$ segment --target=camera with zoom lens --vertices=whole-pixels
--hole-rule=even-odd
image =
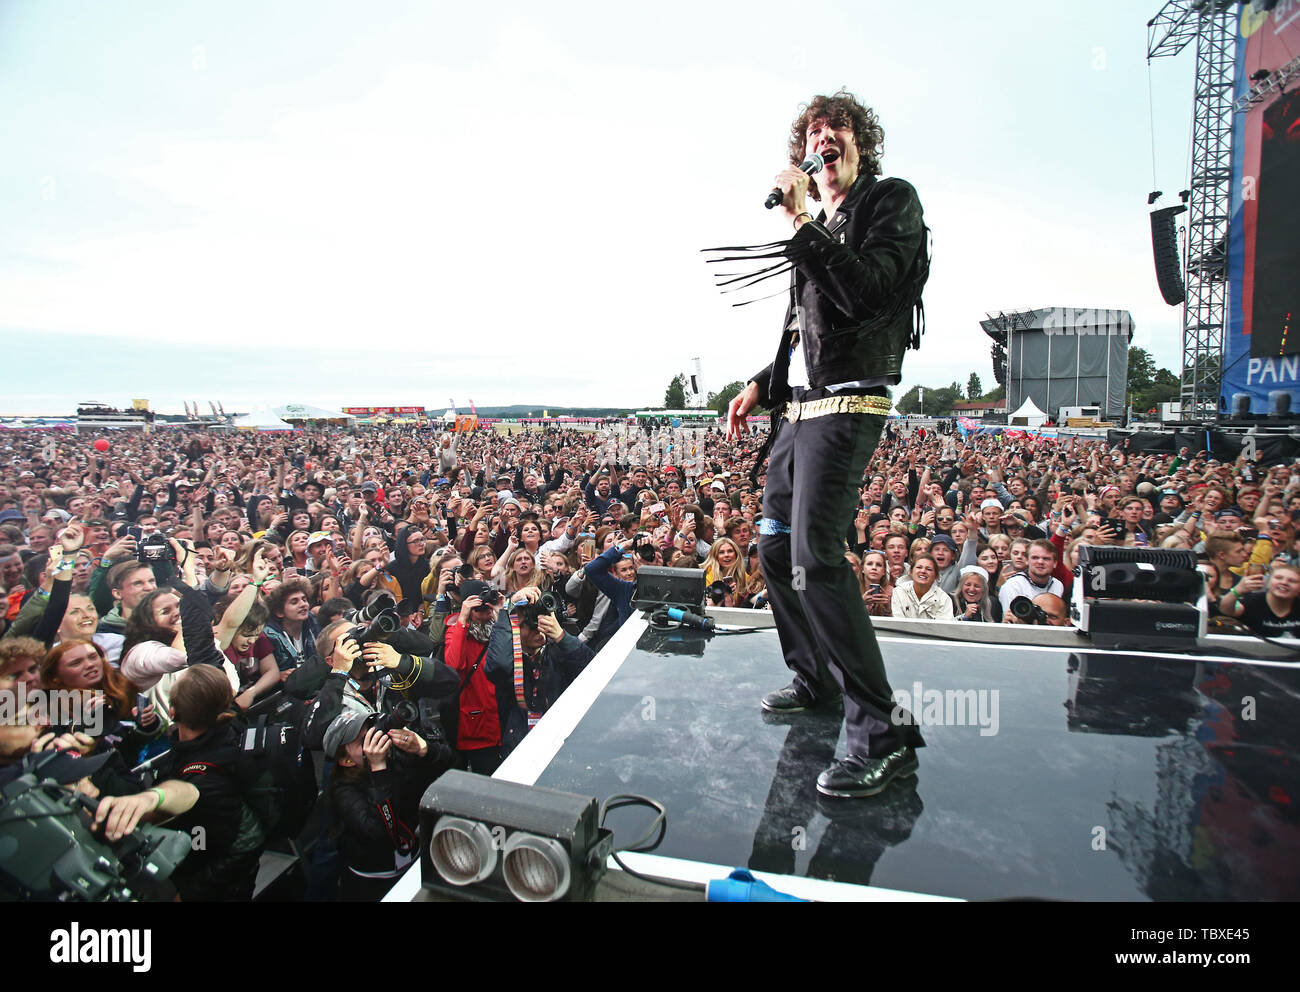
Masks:
[[[1010,610],[1016,618],[1027,624],[1050,625],[1050,617],[1043,609],[1032,602],[1027,596],[1017,596],[1010,602]]]
[[[371,725],[377,730],[382,733],[394,730],[411,728],[420,724],[420,712],[416,703],[402,698],[394,704],[390,710],[375,715],[371,721]]]
[[[402,626],[397,610],[397,600],[390,594],[385,592],[374,596],[363,608],[355,611],[347,618],[355,623],[344,636],[353,640],[359,647],[363,647],[368,643],[385,640]]]
[[[558,602],[553,594],[549,592],[543,592],[535,603],[520,603],[515,605],[513,609],[523,625],[537,629],[539,620],[542,615],[554,615],[558,607]]]
[[[706,593],[710,603],[715,606],[723,606],[726,598],[732,591],[731,586],[726,582],[722,580],[716,580],[707,587]]]

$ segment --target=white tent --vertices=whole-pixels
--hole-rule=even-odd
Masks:
[[[1033,402],[1032,398],[1026,397],[1024,402],[1008,419],[1008,426],[1025,426],[1033,428],[1041,426],[1048,418]]]
[[[889,411],[887,415],[888,418],[897,418],[901,416],[895,405],[891,402],[891,406]]]
[[[259,408],[235,420],[234,425],[237,429],[267,432],[274,431],[292,431],[297,429],[279,418],[274,412],[266,408]]]
[[[291,403],[281,406],[271,408],[270,412],[284,421],[345,421],[350,422],[356,419],[353,415],[336,410],[330,410],[306,404]]]

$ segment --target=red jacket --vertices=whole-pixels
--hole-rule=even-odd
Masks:
[[[445,662],[464,679],[478,662],[477,668],[464,684],[460,699],[457,750],[474,750],[501,746],[501,732],[495,686],[485,675],[486,645],[468,637],[466,625],[458,623],[447,627],[445,642]]]

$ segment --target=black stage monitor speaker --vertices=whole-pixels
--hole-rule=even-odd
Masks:
[[[652,609],[668,605],[679,606],[695,612],[703,612],[705,597],[704,570],[646,565],[638,569],[632,604],[633,609]]]
[[[580,901],[590,899],[613,848],[613,832],[598,826],[598,807],[595,799],[454,770],[447,772],[428,787],[420,803],[422,883],[426,888],[458,898],[477,901]]]
[[[1205,581],[1192,551],[1185,549],[1164,549],[1080,546],[1071,605],[1071,617],[1095,643],[1105,645],[1167,644],[1171,641],[1192,640],[1206,635]]]
[[[1150,216],[1154,261],[1159,289],[1165,302],[1171,305],[1181,304],[1186,299],[1178,250],[1175,217],[1188,209],[1184,204],[1154,210]]]

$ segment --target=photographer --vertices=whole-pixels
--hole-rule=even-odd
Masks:
[[[1003,583],[998,593],[999,601],[1003,609],[1003,623],[1024,623],[1010,608],[1012,600],[1022,596],[1032,600],[1042,595],[1049,594],[1060,599],[1064,593],[1063,584],[1052,575],[1056,568],[1057,554],[1055,546],[1049,540],[1037,539],[1030,543],[1027,570],[1015,573]]]
[[[443,698],[454,692],[459,682],[454,672],[433,657],[429,639],[409,631],[396,631],[389,635],[391,644],[376,640],[359,643],[359,624],[353,619],[330,624],[318,637],[315,646],[318,657],[299,668],[284,682],[284,693],[301,700],[316,696],[302,724],[304,745],[313,748],[320,747],[330,723],[342,712],[350,709],[367,714],[398,709],[398,703]],[[410,724],[428,723],[420,717],[402,707]],[[430,737],[435,735],[435,728],[426,725],[416,728]],[[390,677],[381,685],[381,678],[386,675]],[[450,754],[444,756],[450,765]]]
[[[594,656],[592,650],[571,634],[565,632],[554,614],[542,604],[542,592],[533,586],[520,591],[516,598],[525,601],[516,605],[512,614],[497,617],[498,627],[505,619],[511,629],[510,651],[502,640],[495,638],[490,641],[485,666],[487,676],[495,685],[501,731],[501,755],[504,760]]]
[[[462,601],[459,622],[446,629],[445,656],[447,665],[458,674],[457,725],[453,745],[466,758],[470,772],[491,775],[501,762],[501,726],[495,685],[487,676],[483,666],[492,640],[499,643],[498,651],[509,651],[509,628],[496,623],[498,610],[503,601],[500,593],[478,580],[464,580],[460,587]]]
[[[422,585],[425,608],[429,618],[427,632],[437,651],[441,651],[445,641],[445,635],[449,617],[457,617],[460,607],[459,585],[466,576],[462,559],[455,553],[450,551],[435,562],[435,571],[430,572]]]
[[[333,834],[344,867],[338,893],[342,901],[379,901],[416,858],[420,852],[416,832],[419,818],[418,802],[429,784],[446,768],[437,761],[437,750],[410,728],[383,729],[376,725],[376,717],[350,710],[333,719],[324,737],[325,755],[335,761],[326,792],[334,825]]]
[[[1003,619],[1008,622],[1030,625],[1057,626],[1069,626],[1070,622],[1067,608],[1064,601],[1056,595],[1045,593],[1037,596],[1031,600],[1027,597],[1019,596],[1012,600],[1006,615],[1015,619]]]

